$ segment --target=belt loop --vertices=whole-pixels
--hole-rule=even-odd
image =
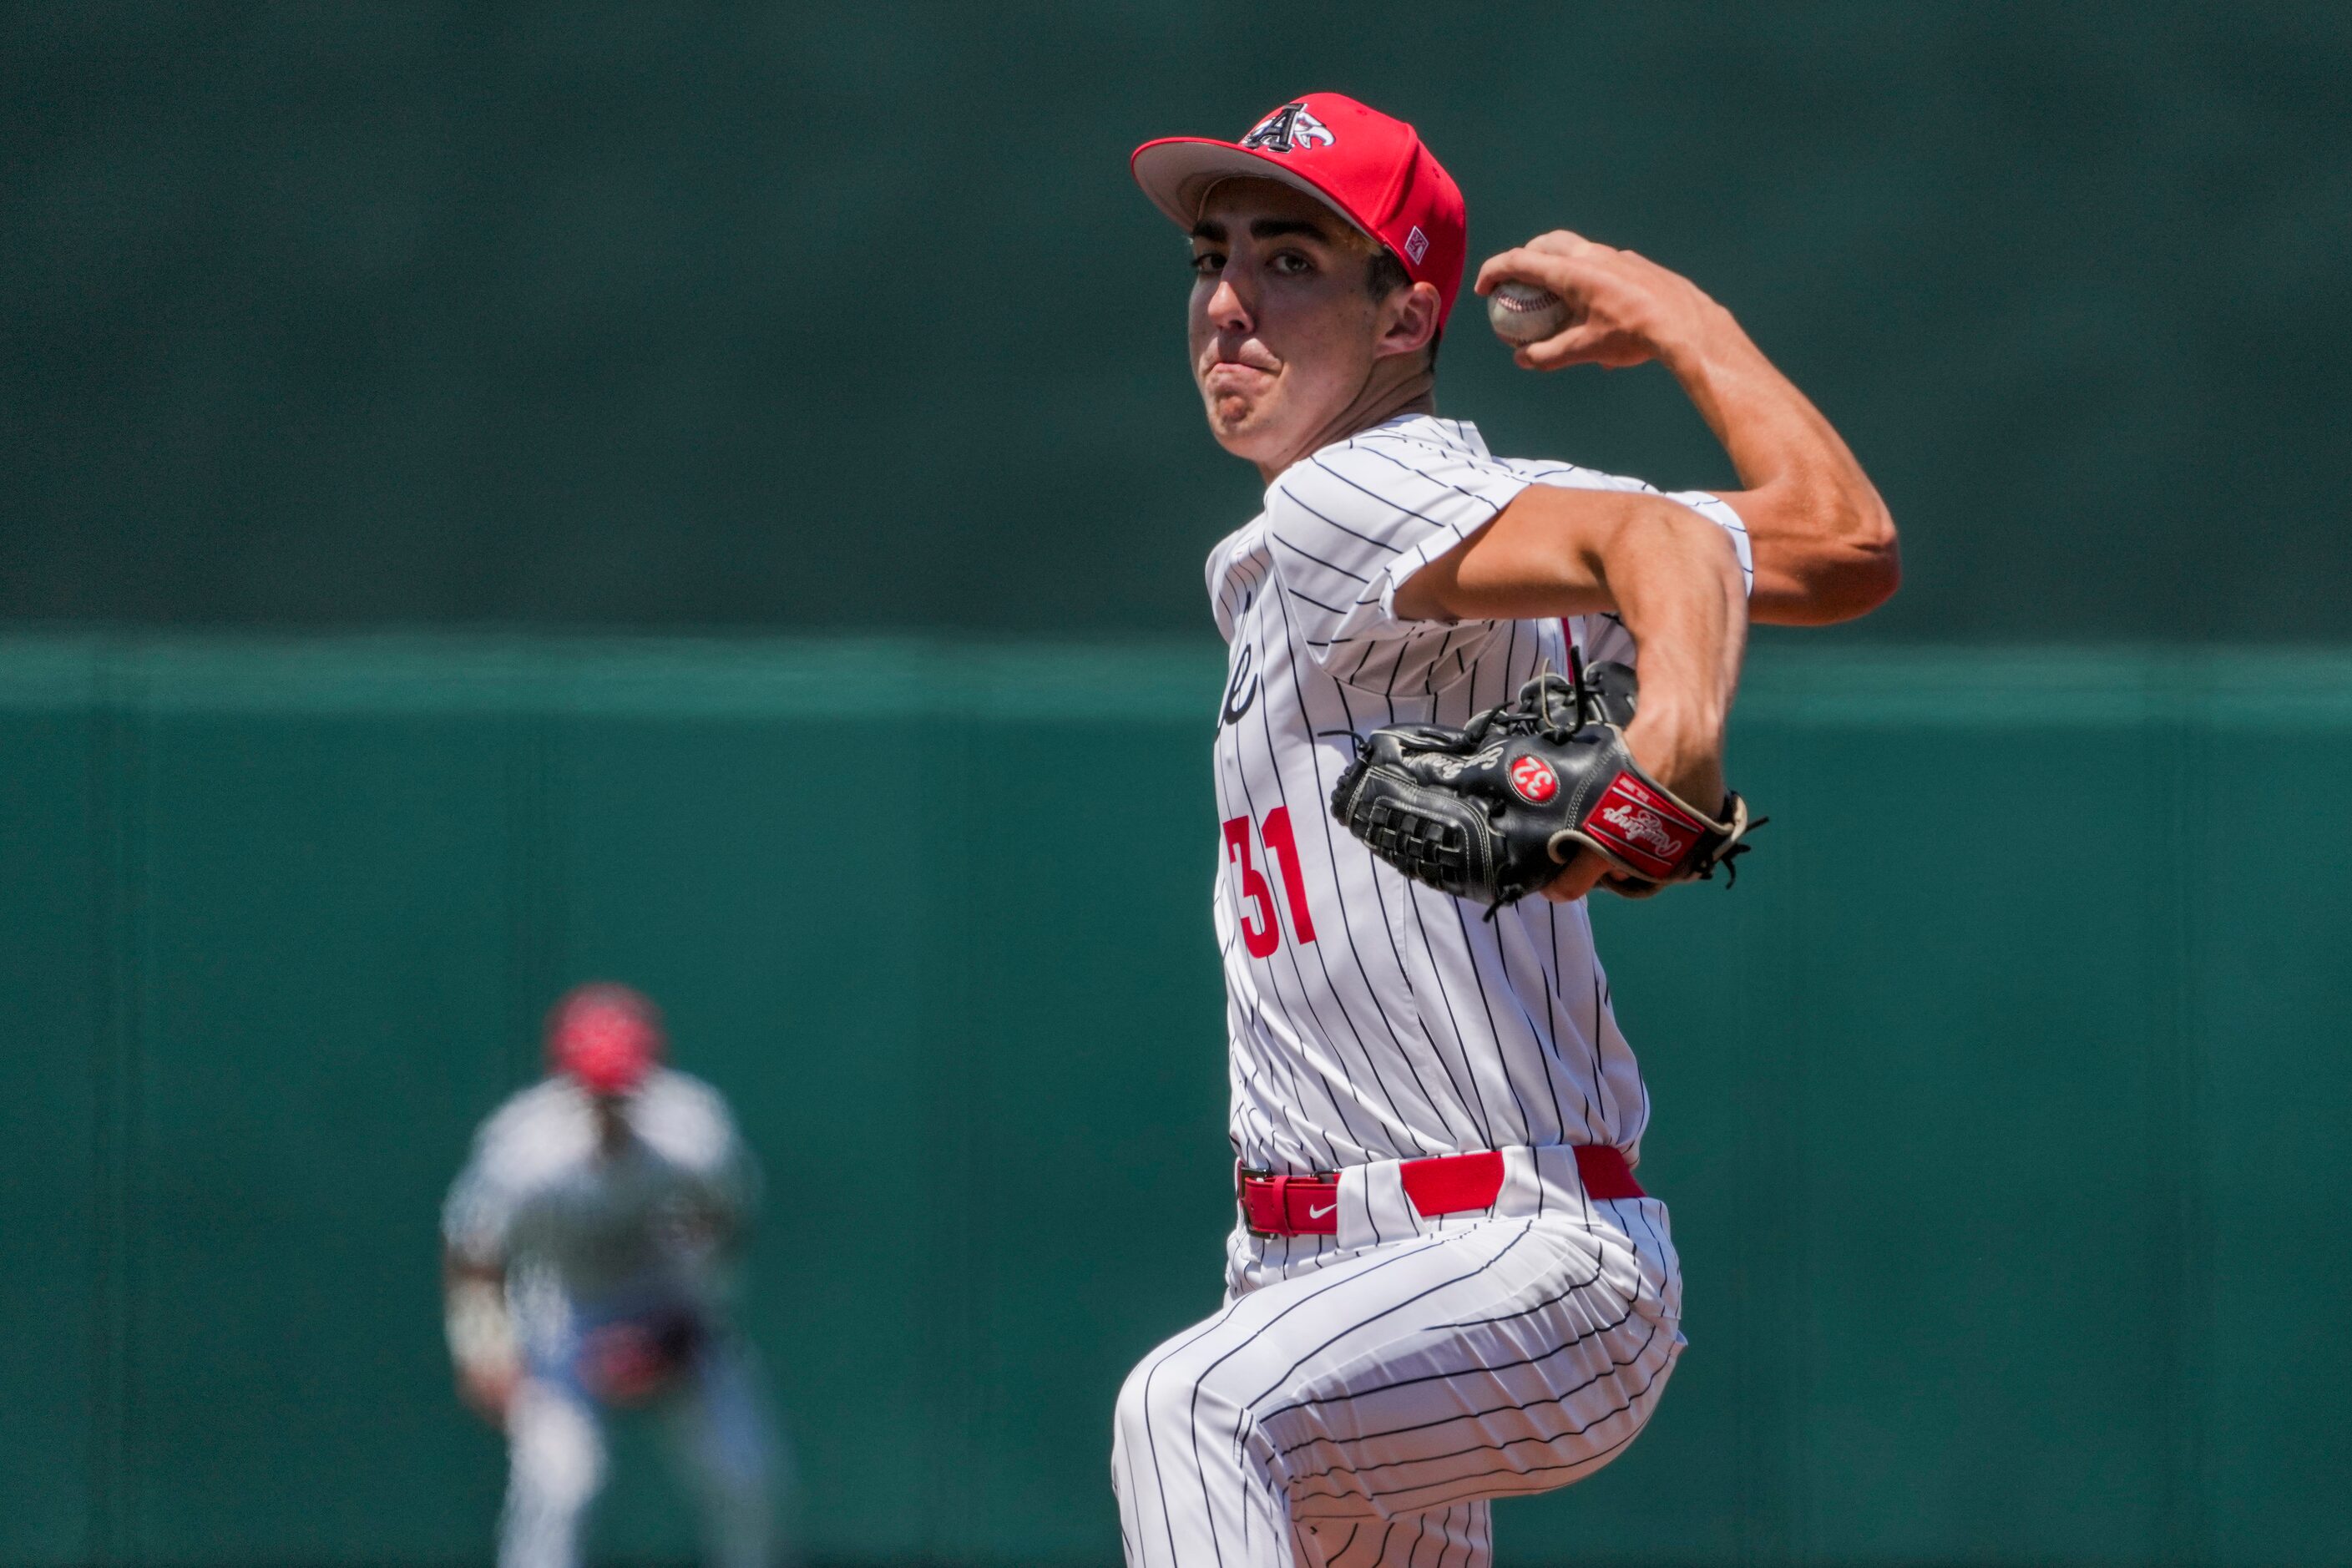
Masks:
[[[1272,1203],[1276,1228],[1286,1231],[1292,1227],[1292,1221],[1287,1204],[1286,1188],[1289,1178],[1286,1173],[1276,1173],[1270,1178]]]

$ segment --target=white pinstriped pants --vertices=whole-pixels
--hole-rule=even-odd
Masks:
[[[1507,1183],[1493,1209],[1430,1221],[1412,1212],[1389,1163],[1341,1173],[1341,1234],[1335,1238],[1235,1239],[1227,1307],[1154,1350],[1129,1375],[1118,1402],[1112,1463],[1129,1568],[1483,1568],[1491,1561],[1490,1500],[1551,1489],[1595,1472],[1625,1448],[1646,1424],[1680,1352],[1680,1277],[1664,1205],[1652,1198],[1596,1202],[1584,1197],[1567,1150],[1506,1150]]]

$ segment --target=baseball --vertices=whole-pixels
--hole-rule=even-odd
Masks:
[[[1569,307],[1560,297],[1539,286],[1514,281],[1498,283],[1488,299],[1489,320],[1495,332],[1502,340],[1516,346],[1538,342],[1557,335],[1570,324]]]

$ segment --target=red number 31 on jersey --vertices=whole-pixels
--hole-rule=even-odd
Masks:
[[[1271,886],[1252,859],[1252,821],[1242,816],[1223,822],[1223,832],[1227,863],[1236,871],[1237,920],[1247,951],[1255,958],[1266,958],[1276,952],[1282,939]],[[1255,836],[1279,868],[1295,939],[1299,944],[1314,943],[1316,935],[1307,905],[1304,880],[1288,808],[1285,806],[1269,811]]]

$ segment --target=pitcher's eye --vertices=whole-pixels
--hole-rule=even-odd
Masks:
[[[1211,252],[1196,255],[1191,258],[1190,267],[1198,277],[1211,277],[1221,271],[1225,260],[1224,256]]]
[[[1276,254],[1270,263],[1271,268],[1277,275],[1294,277],[1307,275],[1314,270],[1313,261],[1302,253],[1295,251],[1285,251]]]

